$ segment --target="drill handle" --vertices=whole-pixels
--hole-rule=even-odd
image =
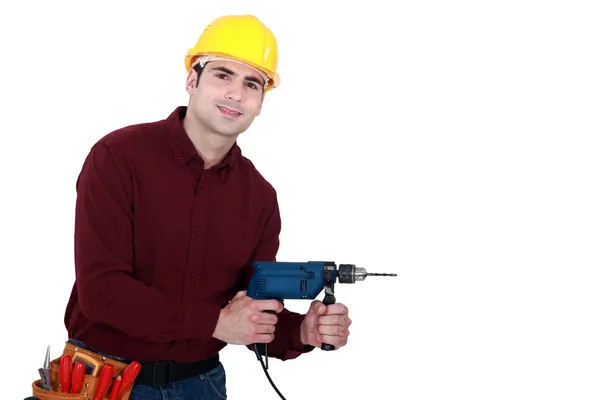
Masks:
[[[330,293],[326,293],[324,298],[323,303],[327,306],[336,302],[336,299],[334,295]],[[331,351],[335,349],[335,346],[326,343],[322,343],[321,349],[325,351]]]

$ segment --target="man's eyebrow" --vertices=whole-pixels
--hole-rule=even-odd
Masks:
[[[211,70],[218,70],[234,76],[237,74],[233,71],[225,67],[221,66],[215,66],[217,67],[212,67]]]
[[[245,78],[247,81],[251,81],[256,83],[261,86],[265,84],[264,83],[263,81],[253,76],[248,76]]]
[[[233,76],[239,75],[230,69],[222,66],[216,66],[211,68],[211,71],[218,70]],[[247,76],[246,75],[245,80],[254,82],[261,86],[264,84],[261,80],[253,76]]]

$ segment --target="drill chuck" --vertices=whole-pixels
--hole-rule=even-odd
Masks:
[[[338,275],[339,283],[353,283],[357,280],[361,281],[365,279],[366,275],[366,272],[364,268],[358,268],[352,264],[339,264]]]

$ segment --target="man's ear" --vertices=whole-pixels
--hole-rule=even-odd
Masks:
[[[197,74],[195,70],[192,67],[188,72],[188,74],[186,80],[186,91],[189,95],[193,95],[195,93],[196,87]]]

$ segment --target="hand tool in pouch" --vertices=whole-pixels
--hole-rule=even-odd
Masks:
[[[139,373],[141,368],[141,364],[136,361],[132,361],[124,371],[122,375],[122,379],[120,387],[117,394],[117,399],[120,399],[123,394],[128,387],[134,383],[135,379]]]
[[[119,391],[120,391],[122,379],[121,375],[119,375],[116,379],[113,385],[113,387],[109,397],[109,400],[117,400],[118,398],[117,396]]]
[[[71,389],[70,393],[80,393],[81,389],[83,385],[85,372],[85,366],[83,362],[77,361],[74,365],[72,373]]]
[[[48,346],[43,367],[38,369],[40,376],[41,380],[40,385],[42,389],[48,390],[52,390],[52,384],[49,367],[50,363],[50,346]]]
[[[60,360],[60,379],[61,391],[64,393],[69,393],[70,389],[71,381],[71,367],[72,363],[71,360],[71,356],[67,355],[63,355]]]
[[[81,362],[85,365],[85,374],[93,376],[97,376],[99,374],[102,364],[89,355],[79,352],[75,352],[72,359],[72,363]]]
[[[104,393],[108,387],[113,376],[114,370],[114,366],[111,364],[106,364],[102,369],[99,377],[95,396],[94,396],[93,400],[102,400]]]

